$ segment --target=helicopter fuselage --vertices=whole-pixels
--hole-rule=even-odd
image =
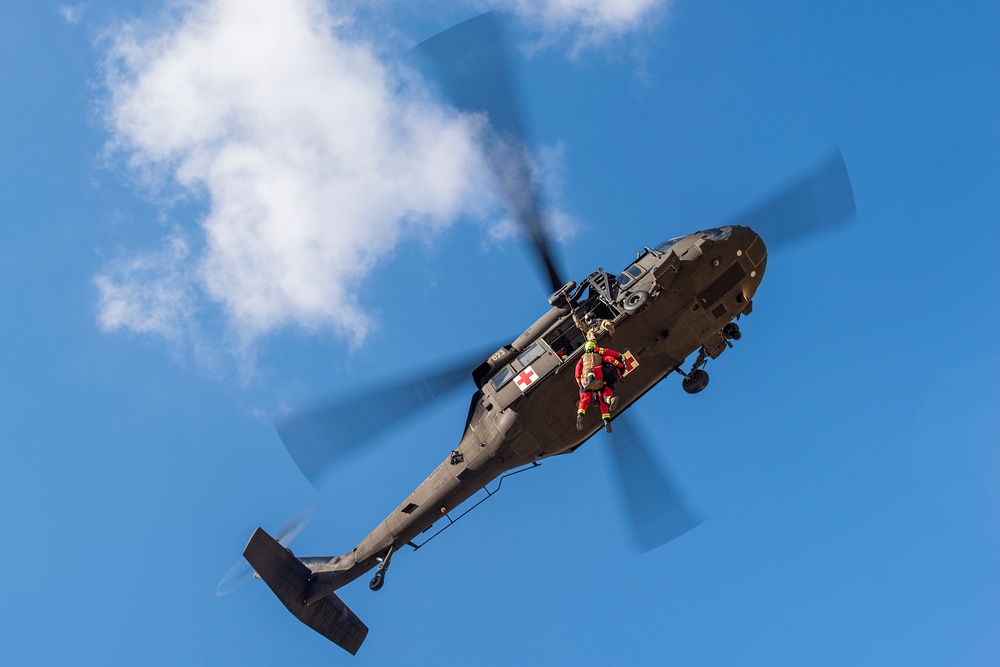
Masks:
[[[603,426],[597,409],[588,414],[582,431],[576,428],[576,406],[579,396],[573,370],[584,349],[585,336],[574,320],[574,314],[588,324],[608,319],[614,326],[614,335],[602,331],[597,344],[625,353],[629,367],[615,390],[620,402],[613,416],[620,414],[665,377],[676,371],[689,356],[699,350],[699,362],[719,356],[730,344],[725,329],[734,319],[749,313],[766,265],[767,253],[763,240],[749,228],[735,226],[706,230],[668,241],[655,248],[647,248],[617,277],[598,269],[578,286],[571,283],[551,298],[552,308],[508,346],[501,348],[472,373],[478,387],[472,401],[463,438],[446,459],[391,513],[353,549],[342,556],[299,559],[313,572],[307,602],[318,600],[379,565],[501,474],[541,459],[574,451]]]

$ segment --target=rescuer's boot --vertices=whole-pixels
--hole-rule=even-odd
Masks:
[[[582,430],[583,428],[583,422],[584,414],[582,413],[578,413],[576,421],[576,426],[577,430]]]
[[[611,425],[611,421],[609,416],[604,416],[603,419],[605,430],[607,433],[611,433],[612,431]]]

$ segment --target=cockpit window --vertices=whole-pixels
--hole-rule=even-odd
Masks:
[[[624,286],[634,278],[638,278],[643,273],[644,269],[637,265],[633,264],[617,276],[616,280],[619,284]]]
[[[713,228],[705,230],[702,233],[711,240],[720,241],[728,239],[732,231],[732,226],[725,226],[720,228]]]
[[[665,253],[675,244],[679,241],[685,237],[681,236],[667,240],[656,247],[656,250],[661,253]]]
[[[512,376],[512,372],[510,366],[506,366],[498,372],[491,381],[494,388],[498,389]]]

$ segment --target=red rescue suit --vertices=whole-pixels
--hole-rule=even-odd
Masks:
[[[580,399],[578,414],[584,414],[593,397],[597,396],[603,418],[610,419],[608,401],[614,395],[613,388],[604,381],[602,365],[614,366],[619,374],[626,368],[621,356],[618,352],[608,348],[597,347],[591,352],[585,352],[576,365],[575,376],[577,383],[580,387]]]

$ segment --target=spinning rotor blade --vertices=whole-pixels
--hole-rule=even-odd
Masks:
[[[227,572],[220,581],[217,587],[217,596],[225,596],[240,588],[253,579],[254,571],[242,555]],[[292,542],[307,526],[315,513],[315,505],[305,509],[290,519],[286,523],[278,532],[275,539],[283,546],[288,547]]]
[[[624,501],[635,541],[641,551],[649,551],[684,534],[705,520],[688,509],[676,485],[665,472],[659,469],[643,437],[626,413],[614,420],[611,450],[613,464]]]
[[[357,451],[380,433],[412,416],[420,408],[432,407],[437,400],[469,379],[471,370],[498,348],[491,348],[444,369],[414,374],[404,379],[360,395],[349,395],[343,400],[333,400],[302,410],[293,412],[275,423],[279,436],[292,458],[305,476],[315,485],[322,470],[330,463]]]
[[[447,93],[455,107],[466,113],[485,114],[489,124],[482,138],[484,151],[506,199],[509,210],[517,219],[531,240],[552,292],[559,290],[564,284],[551,249],[542,214],[535,167],[522,128],[507,66],[508,57],[499,22],[494,13],[490,12],[468,20],[444,31],[418,45],[415,50],[433,64]]]
[[[839,223],[845,223],[855,215],[856,209],[850,179],[840,149],[835,147],[834,152],[814,171],[801,178],[757,207],[742,214],[725,224],[748,226],[760,235],[769,248],[779,244],[793,242]]]

